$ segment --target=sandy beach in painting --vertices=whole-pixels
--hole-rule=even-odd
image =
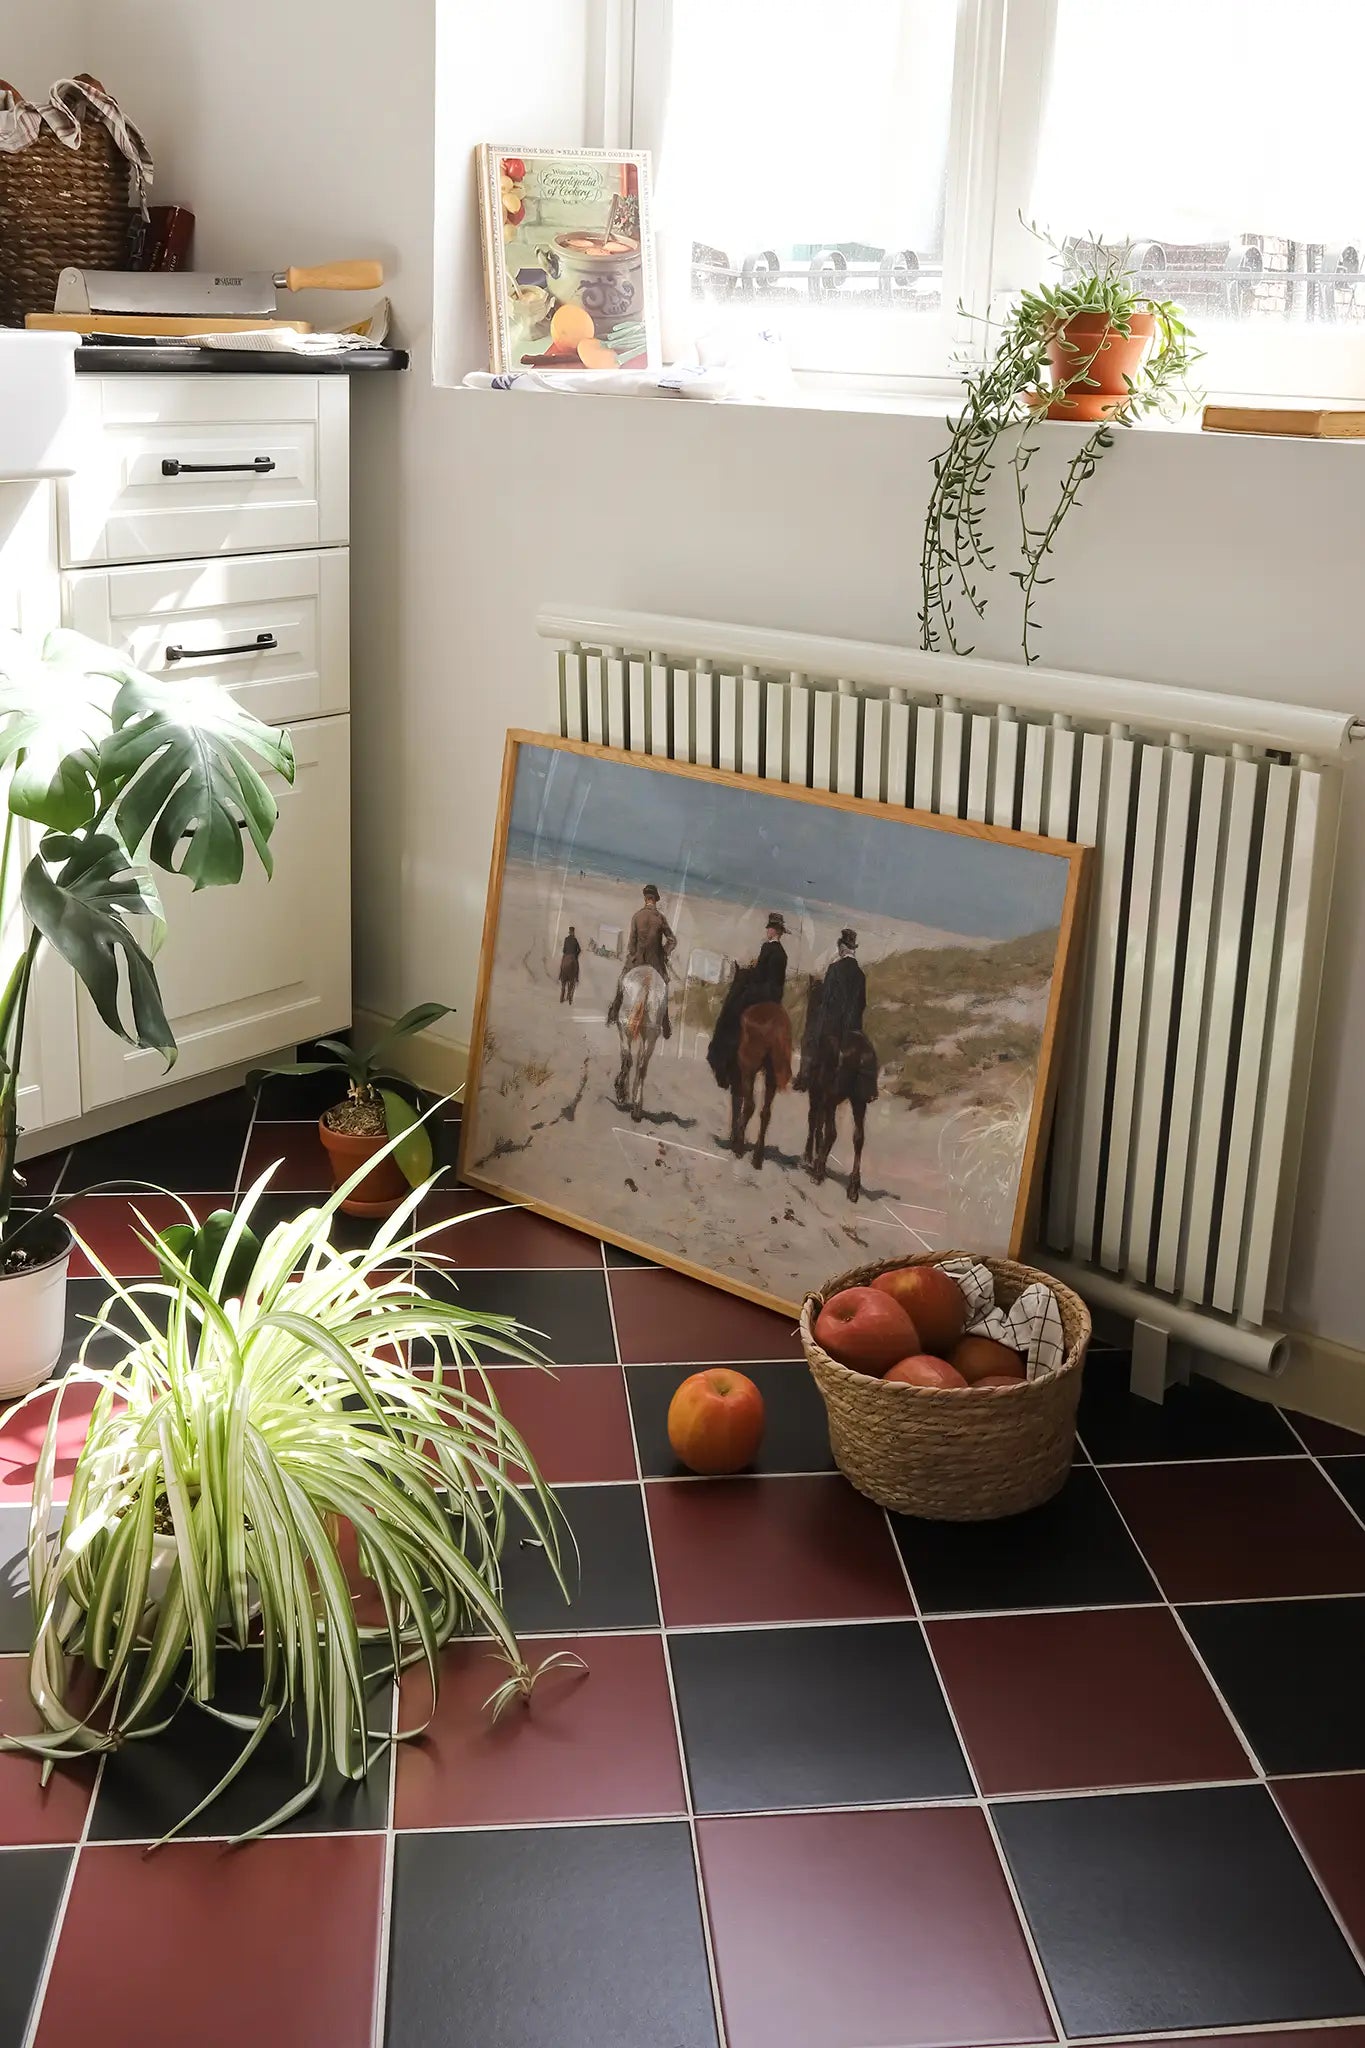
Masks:
[[[849,1265],[955,1243],[990,1252],[1007,1246],[1025,1147],[1028,1106],[1047,1006],[1056,928],[1002,942],[806,900],[799,917],[787,910],[788,1000],[798,1048],[806,978],[828,965],[841,925],[856,923],[869,994],[864,1029],[879,1054],[881,1093],[869,1109],[861,1201],[847,1200],[848,1110],[843,1108],[828,1180],[816,1186],[802,1166],[808,1098],[796,1089],[778,1095],[762,1170],[729,1151],[729,1096],[719,1088],[705,1059],[710,1030],[734,960],[752,960],[763,938],[763,901],[663,887],[663,907],[678,937],[670,989],[673,1039],[659,1042],[649,1068],[640,1123],[618,1106],[613,1089],[620,1056],[617,1029],[605,1022],[632,913],[640,904],[641,871],[606,873],[512,855],[506,863],[478,1089],[466,1108],[465,1172],[511,1197],[548,1205],[611,1237],[635,1240],[795,1308],[808,1288]],[[558,976],[563,935],[572,922],[583,949],[575,1004],[561,1003]]]

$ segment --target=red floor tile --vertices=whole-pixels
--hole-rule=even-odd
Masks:
[[[494,1725],[484,1702],[507,1675],[506,1663],[484,1643],[453,1646],[445,1655],[436,1715],[425,1738],[399,1748],[394,1824],[401,1829],[679,1815],[685,1811],[682,1775],[661,1639],[655,1635],[595,1635],[566,1640],[522,1639],[532,1665],[560,1650],[581,1654],[589,1671],[548,1671],[528,1703],[508,1708]],[[424,1669],[414,1668],[402,1680],[401,1726],[413,1726],[430,1708],[429,1681]]]
[[[585,1366],[567,1369],[554,1378],[542,1371],[517,1367],[491,1369],[487,1376],[507,1420],[519,1431],[551,1485],[632,1480],[638,1476],[623,1374],[618,1366]]]
[[[216,1209],[232,1207],[232,1192],[176,1198],[154,1194],[77,1197],[64,1207],[65,1219],[117,1279],[157,1278],[157,1260],[141,1239],[147,1234],[138,1214],[155,1230],[186,1221],[185,1202],[201,1221]],[[69,1270],[72,1277],[93,1275],[98,1271],[78,1246],[72,1253]]]
[[[1225,2048],[1233,2042],[1236,2048],[1365,2048],[1365,2025],[1321,2025],[1282,2031],[1239,2032],[1235,2035],[1221,2037]],[[1205,2035],[1163,2035],[1159,2038],[1161,2048],[1215,2048],[1220,2037]],[[1106,2039],[1104,2048],[1153,2048],[1153,2038],[1149,2036],[1132,2040]]]
[[[251,2044],[251,2048],[371,2048],[384,1858],[382,1836],[351,1836],[277,1838],[233,1850],[214,1842],[176,1843],[147,1857],[139,1847],[92,1847],[81,1852],[38,2028],[35,2048],[89,2048],[168,2048],[174,2043]]]
[[[984,1818],[979,1811],[959,1808],[706,1819],[697,1823],[702,1869],[730,2048],[862,2048],[862,2044],[894,2044],[896,2048],[1050,2041],[1053,2030]]]
[[[994,1794],[1249,1778],[1256,1773],[1172,1615],[1164,1609],[1144,1608],[996,1617],[928,1623],[929,1640],[984,1793]]]
[[[41,1785],[41,1761],[18,1752],[0,1752],[0,1847],[10,1847],[74,1843],[80,1839],[96,1773],[95,1759],[58,1766],[45,1788]],[[26,1735],[40,1732],[44,1725],[29,1696],[27,1658],[0,1656],[0,1729],[7,1735]]]
[[[612,1269],[610,1283],[621,1359],[626,1363],[697,1363],[802,1358],[794,1317],[777,1314],[678,1273],[662,1269]]]
[[[437,1191],[424,1201],[419,1218],[422,1228],[441,1221],[450,1225],[424,1241],[423,1250],[441,1255],[463,1269],[532,1268],[603,1268],[600,1240],[522,1208],[501,1203],[494,1197],[471,1191]]]
[[[1271,1787],[1284,1815],[1358,1948],[1365,1945],[1365,1774],[1303,1778],[1273,1781]]]
[[[31,1498],[37,1463],[55,1396],[51,1391],[29,1405],[6,1414],[0,1424],[0,1505]],[[83,1444],[99,1390],[89,1382],[76,1381],[63,1393],[53,1491],[54,1502],[63,1503],[69,1498],[70,1482],[79,1450]]]
[[[249,1187],[269,1165],[280,1162],[269,1183],[270,1192],[330,1193],[333,1185],[328,1161],[315,1121],[303,1122],[258,1122],[253,1128],[242,1167],[241,1186]]]
[[[1286,1418],[1312,1454],[1319,1456],[1344,1455],[1359,1455],[1365,1453],[1365,1435],[1340,1425],[1290,1411],[1285,1411]]]
[[[1365,1531],[1327,1481],[1306,1459],[1172,1465],[1107,1471],[1105,1478],[1146,1559],[1171,1600],[1192,1602],[1301,1596],[1365,1590]]]
[[[645,1488],[665,1622],[669,1625],[852,1618],[907,1615],[914,1610],[884,1515],[838,1476],[650,1482]]]

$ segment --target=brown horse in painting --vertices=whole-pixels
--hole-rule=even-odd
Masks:
[[[823,982],[813,976],[808,993],[807,1024],[802,1044],[800,1086],[809,1096],[808,1135],[803,1162],[817,1184],[824,1180],[837,1134],[837,1110],[845,1101],[851,1106],[853,1159],[846,1183],[847,1199],[855,1203],[861,1195],[861,1162],[864,1144],[866,1109],[878,1094],[878,1059],[871,1041],[860,1031],[845,1033],[841,1039],[833,1032],[821,1032],[818,1023]]]
[[[792,1046],[790,1020],[782,1003],[764,1002],[745,1007],[740,1016],[738,1044],[730,1084],[732,1110],[731,1147],[736,1157],[744,1156],[748,1126],[755,1112],[758,1079],[763,1078],[763,1098],[752,1162],[755,1169],[763,1167],[766,1141],[776,1093],[790,1087],[792,1078]]]

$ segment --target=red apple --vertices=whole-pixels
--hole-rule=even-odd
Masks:
[[[920,1337],[908,1313],[886,1294],[871,1287],[851,1287],[838,1292],[825,1303],[814,1323],[814,1339],[839,1363],[870,1376],[881,1376],[894,1362],[921,1351]]]
[[[1024,1378],[1025,1361],[1019,1352],[986,1336],[964,1336],[949,1353],[950,1361],[968,1382],[975,1383],[983,1378],[1002,1376],[1018,1379]]]
[[[510,157],[502,160],[502,174],[519,184],[524,178],[526,173],[525,161],[518,157]]]
[[[901,1360],[882,1376],[885,1381],[941,1389],[966,1389],[967,1381],[948,1361],[930,1354],[922,1353]]]
[[[871,1283],[875,1288],[890,1295],[910,1316],[925,1348],[945,1358],[962,1334],[968,1315],[968,1305],[960,1287],[950,1275],[932,1264],[906,1267],[882,1273]]]
[[[676,1456],[694,1473],[721,1474],[737,1472],[754,1461],[762,1438],[765,1418],[762,1393],[750,1378],[729,1368],[712,1367],[688,1377],[674,1392],[667,1415],[667,1434]]]

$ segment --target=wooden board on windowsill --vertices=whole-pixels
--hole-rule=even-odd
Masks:
[[[1365,407],[1308,407],[1207,404],[1203,411],[1202,424],[1204,431],[1329,439],[1365,439]]]

